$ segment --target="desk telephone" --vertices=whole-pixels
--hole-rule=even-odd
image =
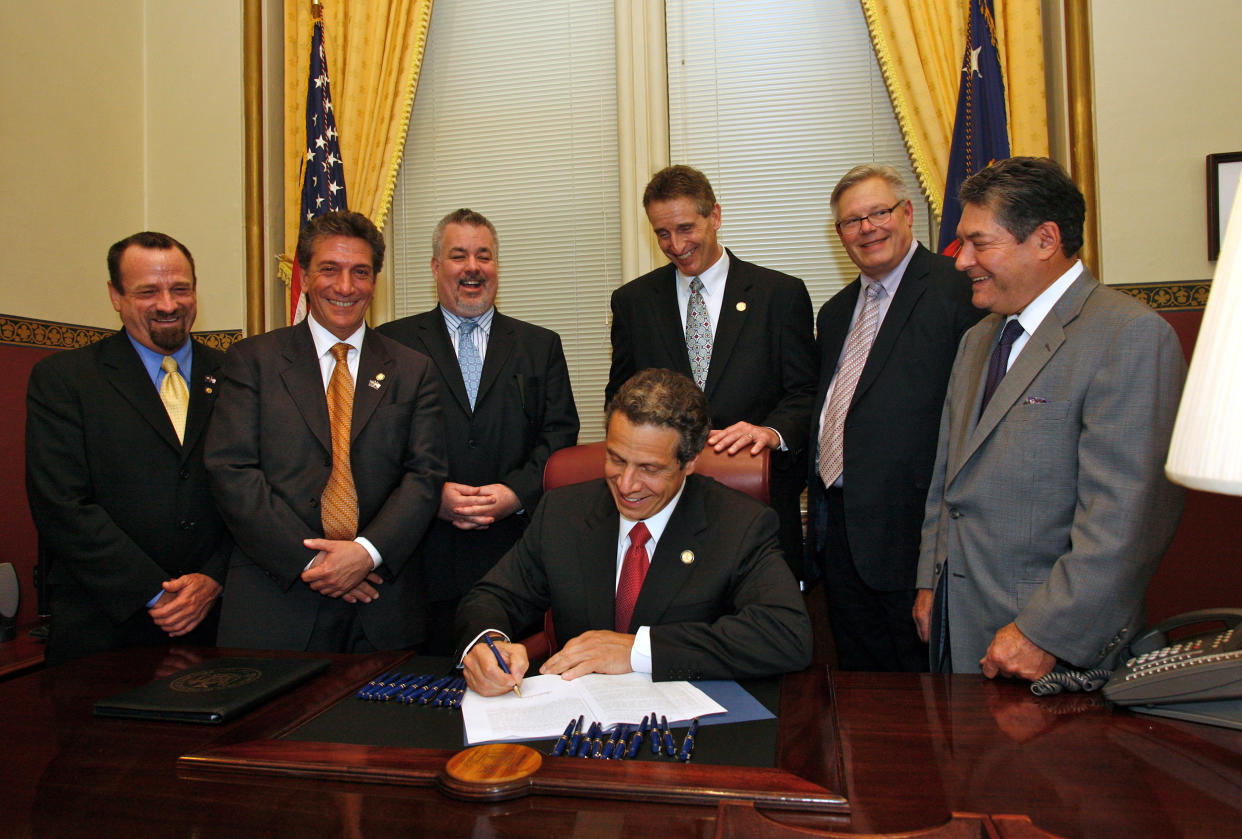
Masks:
[[[1131,642],[1131,658],[1113,673],[1103,691],[1105,697],[1120,705],[1160,705],[1168,703],[1189,703],[1242,698],[1242,625],[1242,609],[1208,609],[1183,614],[1160,623]],[[1223,623],[1227,628],[1222,632],[1199,635],[1170,643],[1168,632],[1180,627],[1207,623]]]

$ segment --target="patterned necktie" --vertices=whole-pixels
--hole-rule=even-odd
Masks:
[[[651,536],[644,522],[637,522],[629,532],[630,544],[625,555],[617,588],[615,602],[614,627],[617,632],[628,633],[636,602],[650,563],[644,545]]]
[[[332,448],[332,469],[321,499],[321,518],[325,538],[335,540],[351,540],[357,535],[358,517],[358,499],[351,468],[350,453],[354,386],[347,363],[348,343],[337,343],[330,349],[335,361],[327,392]]]
[[[697,275],[690,282],[690,296],[687,309],[685,333],[688,356],[695,383],[700,389],[704,389],[710,363],[713,341],[713,335],[709,316],[702,294],[703,284]]]
[[[848,335],[844,357],[838,370],[819,440],[819,457],[818,472],[825,486],[831,486],[843,472],[843,439],[845,419],[854,393],[878,330],[879,320],[879,298],[885,289],[878,283],[869,283],[866,287],[863,307],[855,324]]]
[[[160,396],[179,440],[183,442],[188,409],[189,395],[185,380],[178,371],[178,362],[171,356],[165,356],[160,365],[166,373],[160,387]]]
[[[990,357],[980,410],[980,415],[986,407],[1006,373],[1013,344],[1023,332],[1023,328],[1016,317],[1008,321],[1004,327],[999,340]]]
[[[458,358],[471,409],[474,409],[482,371],[482,362],[473,338],[473,334],[478,325],[477,319],[463,319],[458,326]]]

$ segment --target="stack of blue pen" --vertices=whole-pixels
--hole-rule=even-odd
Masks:
[[[363,700],[385,702],[390,701],[450,708],[459,708],[465,690],[465,678],[457,674],[438,676],[434,674],[402,674],[396,670],[374,678],[357,692],[356,697]]]
[[[653,714],[644,717],[639,725],[619,723],[605,729],[601,723],[593,722],[583,731],[584,716],[570,720],[551,752],[551,756],[558,756],[616,760],[633,759],[638,755],[644,737],[649,737],[653,756],[674,758],[682,762],[689,761],[693,753],[699,720],[695,718],[690,725],[680,747],[677,747],[665,716]]]

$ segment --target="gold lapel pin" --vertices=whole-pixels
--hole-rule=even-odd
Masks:
[[[685,565],[689,565],[693,563],[695,559],[694,551],[689,550],[683,550],[680,555],[680,561]]]
[[[382,382],[385,378],[385,374],[381,372],[381,373],[376,374],[375,379],[377,381],[378,381]]]
[[[745,301],[739,301],[736,305],[736,310],[739,312],[745,312],[747,308],[747,305]]]

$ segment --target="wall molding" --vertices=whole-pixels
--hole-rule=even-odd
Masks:
[[[117,330],[82,325],[56,322],[11,315],[0,314],[0,345],[38,348],[56,350],[80,348],[112,334]],[[242,333],[240,329],[208,332],[194,332],[193,336],[213,348],[225,350],[233,343],[241,339]]]
[[[1202,311],[1207,303],[1212,280],[1194,280],[1192,281],[1121,284],[1109,286],[1143,301],[1158,312],[1185,311]]]

